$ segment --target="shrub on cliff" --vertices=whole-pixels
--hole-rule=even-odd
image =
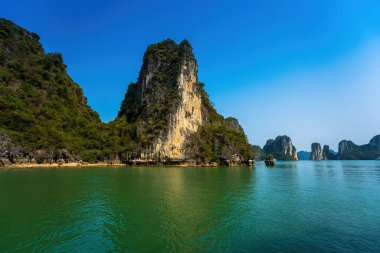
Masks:
[[[230,158],[235,155],[242,161],[253,160],[253,147],[248,143],[246,135],[242,132],[237,131],[222,121],[218,122],[213,122],[207,123],[201,126],[198,131],[188,137],[188,141],[186,145],[186,156],[194,158],[201,162],[215,162],[220,163],[222,159]]]

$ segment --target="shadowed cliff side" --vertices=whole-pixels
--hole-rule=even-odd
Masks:
[[[321,145],[318,143],[312,143],[311,146],[311,151],[310,160],[324,160],[327,158],[325,158],[323,153],[322,150]]]
[[[380,157],[380,135],[377,135],[372,138],[368,144],[362,145],[357,145],[351,141],[344,140],[339,143],[338,159],[343,160],[368,160],[379,159]]]

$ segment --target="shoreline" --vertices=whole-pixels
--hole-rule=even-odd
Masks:
[[[201,168],[202,167],[206,168],[221,167],[248,167],[250,168],[255,167],[255,163],[261,161],[256,160],[253,165],[241,164],[236,164],[228,166],[224,165],[208,164],[204,164],[184,163],[180,164],[146,163],[137,163],[133,164],[117,163],[112,164],[107,162],[89,163],[71,162],[62,164],[54,163],[44,163],[40,164],[36,163],[18,163],[4,166],[0,166],[0,170],[6,170],[29,169],[40,169],[63,168],[75,168],[98,167],[158,167],[197,167]],[[378,160],[320,160],[323,161],[380,161]],[[298,160],[301,161],[313,161],[311,160]],[[320,161],[316,160],[315,163]]]
[[[16,170],[19,169],[40,169],[47,168],[45,169],[54,168],[73,168],[78,167],[76,168],[97,167],[157,167],[155,166],[164,167],[202,167],[206,168],[217,167],[254,167],[254,164],[250,165],[244,164],[234,164],[229,166],[217,164],[205,164],[183,163],[167,164],[161,163],[141,162],[137,162],[132,164],[118,163],[113,163],[113,164],[106,162],[90,163],[71,162],[62,164],[54,163],[44,163],[40,164],[36,163],[17,163],[0,167],[0,169]]]
[[[71,162],[69,163],[60,164],[56,163],[46,164],[30,163],[14,164],[2,167],[0,167],[0,169],[25,169],[52,168],[68,168],[81,167],[79,168],[86,167],[123,167],[123,166],[127,167],[129,165],[123,164],[119,164],[99,163],[87,163]]]

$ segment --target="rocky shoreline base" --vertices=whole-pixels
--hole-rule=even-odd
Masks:
[[[66,149],[59,149],[53,150],[43,149],[39,149],[27,152],[19,145],[14,144],[12,140],[7,135],[0,133],[0,167],[9,168],[32,168],[55,167],[80,167],[133,166],[167,166],[200,167],[209,167],[226,166],[230,167],[241,166],[253,166],[254,162],[253,160],[246,160],[235,154],[230,157],[232,158],[221,157],[218,162],[205,160],[183,159],[168,158],[161,159],[148,157],[144,156],[139,158],[135,158],[123,154],[115,155],[107,155],[95,162],[86,162],[86,160],[82,160],[80,156],[73,154]]]
[[[251,160],[245,163],[227,163],[219,164],[215,162],[205,163],[198,163],[190,161],[182,161],[162,162],[158,162],[146,160],[132,160],[126,163],[100,162],[95,163],[81,162],[64,162],[40,163],[29,163],[31,162],[23,163],[12,163],[4,159],[0,159],[0,168],[9,169],[22,169],[45,168],[57,168],[80,167],[122,167],[145,166],[167,166],[190,167],[228,167],[247,166],[252,167],[255,163]]]
[[[124,164],[111,164],[103,162],[95,163],[89,163],[69,162],[71,163],[66,163],[62,164],[54,163],[41,164],[33,163],[10,164],[8,164],[5,166],[0,166],[0,168],[5,169],[23,169],[44,168],[58,168],[87,167],[120,167],[127,166]]]

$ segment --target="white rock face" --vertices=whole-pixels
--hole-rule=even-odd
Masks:
[[[168,126],[168,130],[162,133],[160,137],[156,139],[153,149],[153,155],[163,158],[168,157],[172,159],[182,159],[186,158],[184,154],[184,147],[186,136],[197,131],[199,126],[202,124],[202,100],[201,95],[196,92],[197,74],[197,66],[196,61],[184,61],[181,66],[181,70],[178,79],[178,90],[180,101],[176,111],[169,116]]]
[[[312,143],[311,148],[312,153],[311,154],[310,160],[324,160],[324,158],[321,146],[319,143]]]
[[[292,140],[290,140],[288,145],[286,149],[285,147],[285,155],[289,155],[293,157],[295,161],[296,160],[299,160],[297,152],[291,141]]]

